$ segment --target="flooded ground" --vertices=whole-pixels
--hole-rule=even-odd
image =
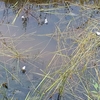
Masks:
[[[86,93],[85,95],[87,89],[83,88],[85,85],[82,86],[83,81],[84,81],[86,77],[85,75],[90,73],[90,71],[86,70],[84,77],[82,75],[82,80],[75,76],[77,72],[74,73],[74,75],[70,74],[74,77],[73,81],[69,80],[64,91],[68,91],[63,94],[62,99],[60,99],[59,94],[57,88],[54,89],[54,93],[53,93],[50,98],[49,94],[41,99],[40,99],[42,91],[46,88],[45,86],[38,87],[42,84],[41,81],[43,77],[48,79],[43,83],[48,87],[54,79],[58,78],[63,73],[66,68],[65,65],[69,68],[72,63],[76,61],[81,59],[77,57],[81,55],[75,56],[74,55],[78,51],[75,50],[79,49],[79,53],[85,51],[80,49],[84,46],[84,42],[81,47],[78,43],[86,36],[87,40],[85,42],[92,45],[89,41],[92,41],[92,43],[95,43],[94,37],[96,38],[94,31],[100,31],[100,10],[99,6],[100,2],[99,0],[95,1],[90,1],[86,0],[84,3],[82,0],[75,2],[72,0],[56,0],[52,1],[44,0],[30,0],[27,2],[23,1],[11,0],[1,0],[0,3],[0,78],[1,78],[0,82],[2,91],[0,91],[0,96],[1,100],[63,100],[89,100]],[[95,62],[93,58],[97,57],[99,60],[99,47],[98,49],[97,55],[94,55],[94,52],[91,51],[91,56],[86,53],[86,57],[81,53],[82,58],[82,62],[79,64],[77,64],[78,67],[84,65],[88,59],[84,59],[89,56],[89,58],[93,60],[89,64],[85,64],[90,68],[90,64]],[[26,66],[26,71],[24,74],[22,71],[23,66]],[[93,71],[93,78],[96,73],[91,68],[91,74]],[[59,73],[56,75],[54,74],[58,69]],[[72,60],[75,60],[71,63],[70,61],[72,56],[73,56]],[[81,84],[77,85],[77,80]],[[75,93],[78,96],[80,97],[75,97]],[[39,93],[39,96],[34,94]],[[52,77],[47,76],[50,74]],[[26,98],[30,95],[30,98]],[[89,38],[90,35],[92,39]],[[94,85],[96,83],[93,81]],[[96,39],[99,41],[99,38]],[[52,93],[52,90],[49,92]],[[92,98],[91,95],[89,98]],[[69,65],[66,63],[70,63]],[[64,66],[64,68],[60,68]],[[73,89],[73,91],[69,90]],[[89,34],[88,36],[87,31]],[[76,87],[75,89],[74,84]],[[97,80],[97,78],[94,79]],[[82,93],[79,92],[82,91]],[[98,65],[99,67],[99,62]],[[81,69],[83,68],[78,68]]]

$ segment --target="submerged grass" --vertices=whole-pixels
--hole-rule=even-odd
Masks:
[[[71,49],[70,48],[66,48],[66,42],[62,40],[60,35],[57,35],[57,51],[54,52],[54,55],[51,60],[46,67],[45,73],[49,71],[50,71],[49,76],[50,77],[46,77],[46,74],[44,74],[44,78],[45,77],[36,88],[37,89],[40,91],[38,95],[38,93],[35,94],[39,97],[41,97],[37,100],[41,100],[43,99],[48,100],[51,98],[57,98],[57,100],[61,100],[61,98],[69,98],[65,96],[69,94],[71,95],[70,99],[70,100],[77,99],[84,99],[79,95],[83,94],[85,99],[86,98],[88,99],[86,100],[91,100],[95,97],[91,94],[91,88],[93,84],[91,84],[91,81],[94,80],[94,76],[96,75],[95,79],[96,78],[98,78],[98,75],[94,73],[96,72],[97,73],[95,69],[95,68],[99,69],[92,63],[96,63],[97,62],[96,58],[95,54],[96,55],[99,42],[100,37],[96,36],[96,34],[92,32],[88,31],[88,32],[84,30],[84,34],[76,41],[76,39],[72,40],[75,41],[71,44],[73,45],[73,43],[77,43],[77,46],[73,49],[71,45]],[[61,62],[60,64],[55,66],[54,64],[57,59],[59,60],[55,63]],[[69,57],[69,52],[67,52],[71,50],[72,48],[73,50],[71,54]],[[80,88],[82,88],[82,91],[80,91]],[[75,92],[78,91],[78,94]],[[92,73],[94,74],[92,77]],[[69,37],[65,38],[68,39]],[[77,87],[82,86],[79,88]],[[74,98],[71,99],[71,97],[72,97]],[[86,77],[83,76],[86,75]],[[53,80],[50,79],[54,78],[53,79]],[[57,95],[59,96],[54,96]],[[28,100],[27,98],[26,100]],[[71,36],[70,37],[71,39]],[[67,60],[64,60],[65,59]],[[30,99],[30,96],[29,97]]]
[[[8,37],[3,36],[2,32],[1,34],[0,43],[1,48],[0,51],[0,57],[3,57],[4,59],[0,61],[1,65],[0,65],[6,72],[6,80],[8,84],[8,88],[9,90],[11,78],[10,80],[10,76],[14,78],[14,80],[18,82],[23,87],[24,84],[21,78],[20,71],[21,73],[21,62],[28,63],[26,64],[33,66],[29,69],[32,70],[32,73],[25,73],[25,78],[28,78],[25,82],[29,81],[31,86],[30,85],[29,90],[26,96],[25,95],[25,100],[48,100],[52,99],[57,100],[61,100],[65,99],[72,100],[80,100],[78,99],[85,100],[83,99],[90,100],[99,100],[100,98],[99,93],[100,95],[100,85],[99,87],[100,82],[99,71],[100,71],[99,67],[100,67],[99,61],[100,57],[99,58],[100,48],[100,37],[95,34],[94,29],[100,29],[99,22],[100,24],[100,21],[97,17],[96,19],[87,15],[93,14],[93,12],[98,11],[95,9],[92,10],[91,13],[85,12],[90,8],[83,10],[81,12],[83,11],[83,15],[80,15],[76,17],[72,16],[72,18],[68,23],[64,30],[62,31],[59,26],[65,23],[66,25],[66,22],[62,21],[62,16],[61,19],[57,24],[55,28],[55,32],[51,34],[39,35],[37,35],[41,37],[43,36],[48,37],[50,38],[44,48],[37,48],[43,43],[39,43],[26,48],[21,47],[17,48],[21,43],[25,45],[25,42],[32,42],[32,44],[34,40],[33,38],[38,34],[32,33],[28,34],[23,34],[17,37],[11,37],[11,35]],[[40,56],[40,58],[48,56],[48,55],[52,55],[51,58],[43,70],[42,68],[37,66],[37,63],[35,66],[35,62],[39,63],[38,60]],[[52,52],[47,52],[49,53],[45,54],[45,49],[53,38],[56,42],[56,50]],[[75,27],[73,26],[77,24],[77,20],[79,20],[79,22],[81,17],[83,22],[83,24],[78,26],[79,27]],[[35,76],[39,76],[39,78],[32,80],[30,79],[29,75],[31,75],[34,74]],[[18,12],[13,20],[12,24],[14,24],[22,8],[18,11]],[[7,96],[7,100],[15,100],[14,96],[16,93],[9,99]],[[41,49],[37,55],[32,51],[34,51],[39,49]],[[15,68],[15,73],[12,73],[12,67]],[[34,65],[40,72],[34,70]],[[67,5],[68,8],[71,13],[71,9],[69,5]],[[45,10],[44,8],[44,12],[53,10],[54,9]],[[84,17],[88,20],[84,23]],[[16,2],[13,7],[17,6],[17,2]],[[83,7],[83,5],[78,5],[76,6]],[[1,90],[2,86],[1,84],[0,88]],[[38,81],[39,82],[35,82],[33,81]],[[0,90],[0,94],[2,94],[1,92]],[[37,79],[42,78],[39,80]],[[57,8],[60,9],[60,7]],[[55,15],[57,14],[56,12]],[[5,59],[8,58],[7,60]]]
[[[90,83],[95,79],[97,81],[99,81],[98,72],[99,68],[99,59],[97,56],[99,52],[100,37],[96,35],[93,31],[95,28],[99,28],[97,20],[94,24],[94,19],[91,19],[92,23],[91,24],[87,24],[88,26],[82,30],[84,32],[77,33],[77,31],[70,31],[70,32],[69,36],[68,33],[65,31],[66,32],[61,32],[58,27],[57,29],[57,33],[53,33],[56,35],[52,35],[51,36],[52,39],[52,36],[55,36],[55,40],[57,41],[57,49],[54,54],[54,55],[51,60],[48,64],[46,68],[46,72],[47,70],[51,72],[49,77],[54,78],[55,81],[53,81],[47,78],[47,79],[44,80],[47,82],[40,81],[45,85],[41,85],[41,88],[39,88],[41,96],[40,96],[39,100],[42,99],[48,100],[51,98],[55,98],[58,100],[64,99],[64,95],[67,99],[69,97],[68,94],[72,95],[70,96],[70,100],[73,100],[73,98],[77,100],[80,99],[85,99],[90,100],[97,99],[99,100],[99,96],[97,95],[94,96],[92,90],[96,90],[94,89],[95,87],[97,92],[97,87],[99,88],[98,84],[93,85],[93,84]],[[66,44],[69,44],[65,41],[68,39],[72,39],[72,45],[71,43],[69,47],[66,47]],[[58,65],[56,66],[52,63],[54,63],[62,62]],[[72,52],[70,56],[69,54],[70,50]],[[66,35],[64,34],[64,38],[62,33],[67,33],[66,34]],[[74,44],[77,44],[77,46],[74,46]],[[59,59],[58,62],[55,60]],[[84,97],[80,96],[83,95],[84,95]],[[76,35],[75,37],[72,35]],[[98,66],[95,65],[97,64]],[[99,94],[99,89],[98,92]],[[49,34],[48,36],[50,36]],[[80,85],[80,89],[79,87]],[[65,96],[67,95],[67,97]],[[87,15],[86,16],[87,18]],[[56,96],[57,95],[59,96]]]

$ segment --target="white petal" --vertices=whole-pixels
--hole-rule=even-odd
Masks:
[[[96,30],[96,34],[99,35],[100,35],[100,32],[97,32]]]
[[[48,22],[47,18],[45,18],[45,22],[43,23],[47,24]]]
[[[22,16],[20,17],[23,19],[26,17]]]
[[[25,70],[26,68],[26,66],[24,66],[23,65],[22,70]]]

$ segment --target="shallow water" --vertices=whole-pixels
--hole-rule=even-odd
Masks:
[[[38,75],[34,75],[37,73],[43,73],[41,70],[47,71],[46,70],[45,68],[49,65],[48,64],[53,57],[54,56],[54,52],[58,50],[59,46],[57,46],[61,44],[61,49],[62,49],[73,47],[67,51],[69,57],[77,46],[76,40],[71,39],[81,35],[82,34],[82,30],[87,27],[87,22],[91,22],[91,18],[99,19],[100,17],[100,13],[99,9],[96,9],[92,8],[88,10],[87,8],[87,10],[78,6],[77,3],[73,4],[71,4],[67,2],[61,1],[63,2],[58,2],[53,4],[51,0],[49,5],[41,0],[41,3],[39,0],[38,4],[31,1],[25,5],[22,3],[16,1],[10,0],[5,2],[2,0],[0,3],[0,40],[1,44],[0,46],[1,50],[0,63],[0,75],[1,79],[0,84],[7,82],[8,84],[8,89],[4,90],[8,93],[4,95],[8,98],[15,96],[14,97],[19,100],[24,100],[26,96],[27,93],[32,90],[33,87],[37,86],[40,81],[41,81],[41,77]],[[51,67],[54,66],[58,66],[57,70],[61,66],[66,63],[60,58],[58,57],[54,59],[56,63],[52,62]],[[22,73],[21,68],[26,65],[26,73],[24,74]],[[53,71],[56,70],[56,68],[52,68],[49,70]],[[62,43],[66,43],[65,47],[63,48],[63,44]],[[45,20],[46,18],[48,22],[46,25]],[[62,51],[63,54],[66,54],[66,51]],[[81,97],[86,99],[86,97],[82,95]],[[59,37],[60,35],[60,40],[59,44],[58,43],[57,41],[59,41]],[[24,18],[26,19],[22,19],[22,16],[26,17]],[[3,98],[3,95],[0,95],[1,98]],[[18,11],[20,11],[18,15],[17,16]],[[91,26],[89,30],[90,30],[92,26]],[[14,77],[11,76],[14,75]]]

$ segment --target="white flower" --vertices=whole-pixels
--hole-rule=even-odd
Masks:
[[[22,69],[22,73],[25,73],[26,71],[26,66],[23,66]]]
[[[25,70],[26,68],[26,66],[24,66],[23,65],[22,70]]]
[[[25,19],[25,16],[21,16],[22,19]]]
[[[47,24],[48,22],[47,18],[46,17],[44,23]]]
[[[100,35],[100,32],[97,32],[96,30],[96,35]]]

